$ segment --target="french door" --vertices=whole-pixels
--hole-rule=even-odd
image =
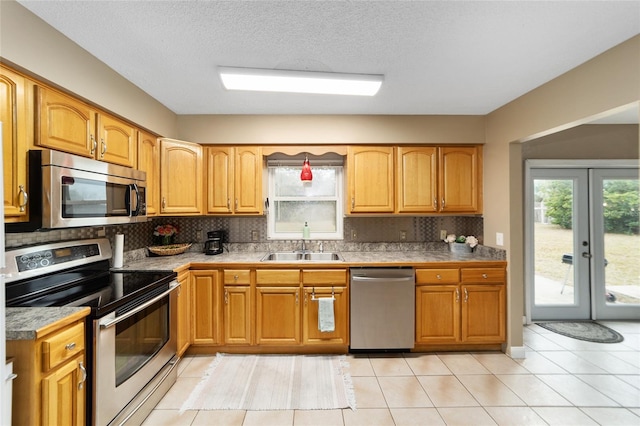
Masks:
[[[545,168],[527,167],[526,248],[526,261],[527,313],[530,320],[640,319],[640,288],[639,181],[637,168]]]

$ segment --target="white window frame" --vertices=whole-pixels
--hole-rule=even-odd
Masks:
[[[311,230],[310,235],[311,240],[344,240],[343,227],[344,216],[343,205],[344,177],[344,167],[340,164],[330,161],[322,162],[313,162],[312,167],[326,166],[331,167],[336,169],[336,197],[275,197],[275,170],[280,166],[290,166],[294,165],[301,166],[299,161],[294,162],[286,161],[278,161],[273,165],[268,165],[268,198],[270,206],[267,215],[267,239],[272,240],[298,240],[302,239],[302,229],[298,232],[275,232],[275,215],[271,209],[275,209],[276,201],[296,200],[301,201],[305,200],[310,201],[336,201],[336,232],[320,232],[314,231],[312,222],[310,225]]]

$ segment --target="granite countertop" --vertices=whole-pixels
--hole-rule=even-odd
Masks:
[[[344,262],[307,262],[303,261],[263,262],[259,261],[268,253],[263,251],[257,252],[227,252],[217,255],[207,255],[197,252],[187,252],[179,255],[169,256],[148,257],[143,259],[128,262],[119,270],[128,271],[171,271],[185,268],[193,264],[206,264],[226,266],[253,264],[266,267],[270,265],[296,265],[300,266],[313,265],[355,267],[366,266],[370,264],[395,266],[404,265],[408,266],[425,263],[438,262],[486,262],[505,261],[493,255],[480,253],[461,254],[444,251],[395,251],[337,252],[344,258]]]
[[[50,331],[51,327],[56,325],[56,323],[73,321],[84,317],[90,312],[90,308],[86,307],[6,307],[6,340],[34,340]]]

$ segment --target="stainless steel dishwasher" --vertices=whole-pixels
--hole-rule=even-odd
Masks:
[[[351,268],[350,297],[350,347],[351,351],[404,350],[413,348],[415,339],[415,273],[413,268]]]

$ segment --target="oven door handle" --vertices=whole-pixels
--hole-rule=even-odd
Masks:
[[[154,303],[160,300],[168,295],[180,286],[180,285],[177,281],[173,281],[170,285],[168,290],[130,311],[118,317],[104,323],[100,323],[100,329],[107,329],[128,318],[143,310]]]

